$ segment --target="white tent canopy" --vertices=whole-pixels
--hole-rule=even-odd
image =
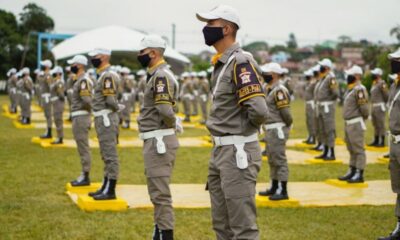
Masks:
[[[79,54],[85,54],[96,48],[106,48],[118,52],[139,52],[139,45],[145,34],[135,30],[120,26],[107,26],[80,33],[58,44],[51,50],[56,60],[67,58]],[[166,48],[165,55],[167,57],[183,63],[190,63],[189,59],[183,55],[169,47]]]

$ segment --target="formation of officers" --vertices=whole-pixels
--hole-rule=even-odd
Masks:
[[[268,197],[272,201],[289,199],[287,187],[289,172],[285,150],[293,120],[290,109],[293,91],[286,70],[274,62],[259,67],[250,53],[244,52],[236,41],[236,35],[241,26],[237,11],[229,6],[221,5],[208,12],[196,14],[197,19],[205,23],[203,30],[205,44],[214,47],[217,53],[212,59],[212,68],[209,72],[184,72],[178,79],[163,58],[167,43],[156,34],[144,37],[137,59],[146,70],[136,72],[138,82],[128,68],[111,66],[110,60],[111,50],[98,47],[89,53],[90,61],[95,70],[88,70],[89,61],[84,55],[77,55],[67,61],[69,65],[65,70],[67,79],[64,83],[64,70],[58,66],[53,68],[50,60],[41,61],[41,70],[35,71],[35,85],[30,76],[29,68],[25,68],[18,72],[12,68],[8,73],[9,79],[10,111],[15,113],[20,105],[22,124],[30,124],[32,94],[35,94],[47,120],[47,131],[40,138],[52,138],[52,123],[56,126],[57,138],[52,144],[61,144],[63,140],[63,112],[66,99],[69,107],[73,133],[77,146],[82,168],[82,174],[70,183],[74,187],[90,185],[91,157],[88,139],[93,114],[95,128],[100,146],[101,157],[104,162],[103,183],[97,191],[89,193],[96,201],[116,199],[115,189],[119,176],[119,162],[116,148],[120,124],[124,128],[130,128],[130,114],[138,103],[140,107],[138,121],[140,137],[143,141],[143,157],[149,195],[154,207],[154,224],[153,240],[173,239],[174,217],[170,187],[171,177],[179,144],[176,134],[183,132],[182,121],[176,116],[178,99],[182,102],[186,122],[201,111],[203,119],[212,137],[213,146],[209,163],[207,185],[211,201],[212,224],[217,239],[259,239],[259,232],[256,222],[255,189],[257,177],[261,167],[262,154],[267,155],[270,173],[271,186],[258,194]],[[389,87],[382,78],[383,72],[378,68],[371,71],[373,78],[371,98],[361,82],[363,69],[355,65],[345,71],[347,82],[347,90],[344,98],[343,115],[345,122],[345,140],[350,156],[349,171],[338,180],[359,183],[364,181],[363,175],[366,162],[364,144],[365,122],[371,114],[375,136],[370,146],[381,147],[385,146],[385,112],[389,113],[390,170],[393,191],[398,194],[396,209],[397,225],[391,235],[379,239],[400,239],[400,145],[400,76],[400,49],[390,55],[393,80]],[[322,152],[316,158],[325,161],[335,161],[335,143],[336,133],[335,118],[338,93],[338,83],[333,72],[334,64],[328,59],[323,59],[315,66],[303,73],[307,82],[305,87],[306,119],[309,136],[304,142],[311,145],[315,144],[314,150]],[[266,150],[261,151],[258,138],[261,128],[265,133]],[[212,103],[208,114],[207,109],[209,99]],[[208,73],[212,76],[207,80]]]

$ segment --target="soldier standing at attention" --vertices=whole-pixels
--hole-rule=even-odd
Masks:
[[[313,94],[314,98],[314,121],[316,137],[316,146],[310,149],[316,151],[320,151],[320,152],[324,150],[324,146],[322,142],[322,131],[318,120],[319,114],[316,96],[316,91],[321,83],[320,71],[320,67],[318,64],[311,69],[313,73],[313,76],[316,82],[315,85]]]
[[[69,65],[65,69],[66,74],[67,78],[66,83],[66,88],[67,98],[69,109],[69,115],[68,120],[71,121],[72,121],[71,112],[72,111],[71,109],[72,101],[73,87],[75,80],[75,76],[72,72]]]
[[[88,194],[96,200],[105,200],[116,199],[115,189],[119,174],[119,161],[116,147],[119,123],[118,113],[117,112],[122,110],[124,106],[120,106],[117,99],[118,89],[117,83],[120,82],[119,75],[115,72],[110,70],[111,65],[110,64],[111,50],[100,48],[98,48],[89,53],[92,64],[97,70],[98,79],[95,86],[92,105],[96,132],[99,143],[101,156],[105,166],[104,169],[104,176],[101,188],[94,192]]]
[[[385,126],[386,114],[386,104],[388,100],[388,96],[389,92],[386,82],[381,78],[383,72],[380,68],[376,68],[371,71],[373,83],[371,90],[371,114],[372,122],[374,129],[374,134],[375,136],[373,142],[369,144],[369,146],[378,147],[385,147],[385,140],[386,130]]]
[[[22,78],[20,82],[17,84],[21,84],[21,86],[19,86],[21,93],[20,101],[21,111],[21,118],[22,116],[21,123],[24,124],[30,124],[31,120],[31,106],[32,96],[33,86],[33,82],[30,76],[30,72],[29,68],[26,67],[21,70]]]
[[[207,119],[208,111],[207,112],[208,107],[208,103],[210,87],[209,82],[207,78],[207,74],[205,71],[201,71],[198,75],[199,79],[199,88],[198,90],[199,94],[199,98],[200,106],[202,113],[202,118],[203,118],[200,123],[203,124],[205,124]]]
[[[350,154],[350,164],[348,172],[343,176],[338,179],[350,183],[359,183],[364,182],[363,174],[366,163],[366,156],[364,144],[364,140],[366,127],[365,122],[369,115],[368,102],[368,93],[365,87],[361,84],[361,80],[363,72],[360,66],[355,65],[347,71],[346,70],[348,89],[344,95],[343,116],[345,123],[345,139],[347,148]]]
[[[184,120],[182,121],[186,122],[190,122],[191,110],[192,104],[192,100],[194,97],[193,84],[190,77],[189,73],[185,72],[181,75],[182,82],[180,96],[180,98],[183,104],[183,108],[185,116]]]
[[[53,82],[52,75],[51,77],[50,70],[52,66],[52,62],[49,60],[45,60],[40,62],[41,68],[43,72],[43,74],[39,79],[40,88],[41,96],[41,100],[42,106],[46,120],[47,126],[47,130],[44,134],[40,136],[40,138],[45,139],[51,139],[52,137],[52,105],[51,100],[50,87]]]
[[[57,139],[51,143],[53,144],[62,144],[64,135],[63,128],[63,115],[65,103],[65,85],[63,77],[63,70],[60,66],[56,66],[52,71],[53,82],[50,87],[51,98],[53,113],[53,117],[56,128],[57,134]]]
[[[129,78],[130,70],[130,69],[126,67],[122,67],[120,72],[121,76],[121,86],[122,96],[120,102],[121,104],[125,106],[124,111],[123,109],[121,113],[122,121],[122,128],[127,129],[129,129],[130,125],[130,116],[132,105],[132,98],[133,98],[132,94],[133,84],[133,80]]]
[[[81,174],[77,179],[70,182],[72,186],[86,186],[90,185],[90,180],[89,176],[91,168],[91,154],[89,144],[89,131],[91,127],[91,110],[93,82],[85,72],[85,69],[88,64],[88,61],[86,57],[82,55],[77,55],[66,62],[71,65],[70,66],[71,71],[74,75],[72,87],[71,104],[72,130],[75,141],[77,145],[77,149],[80,157],[82,170]]]
[[[191,103],[192,107],[192,111],[191,115],[193,116],[197,116],[198,114],[198,99],[199,93],[198,95],[199,84],[199,80],[197,77],[197,73],[195,72],[190,72],[190,78],[191,84],[193,91]]]
[[[305,77],[306,81],[305,90],[305,99],[306,105],[305,109],[306,115],[306,122],[308,133],[308,138],[304,141],[303,142],[307,144],[316,144],[316,128],[314,118],[315,120],[314,110],[315,112],[314,92],[316,84],[316,80],[314,77],[313,71],[311,69],[304,72]]]
[[[230,6],[220,5],[206,13],[198,13],[197,18],[201,21],[207,23],[203,30],[205,42],[208,46],[213,46],[218,53],[211,59],[214,67],[211,79],[211,90],[213,98],[213,102],[206,125],[211,134],[214,143],[209,164],[208,179],[208,185],[211,201],[211,211],[213,228],[217,239],[259,239],[259,233],[256,221],[255,190],[256,181],[261,164],[261,150],[258,141],[258,134],[261,125],[265,122],[268,110],[266,105],[265,96],[259,80],[261,73],[257,72],[258,65],[250,54],[244,52],[236,41],[236,34],[241,25],[237,11]]]
[[[179,145],[175,132],[183,129],[177,122],[174,110],[177,98],[178,90],[178,83],[173,74],[169,69],[163,57],[166,46],[165,41],[160,37],[156,35],[148,35],[143,38],[138,59],[142,66],[147,68],[148,77],[144,94],[144,104],[138,119],[140,138],[144,141],[143,152],[148,191],[152,202],[154,206],[154,220],[155,224],[153,236],[153,240],[172,240],[175,221],[169,184],[175,161],[177,149]]]
[[[18,78],[16,77],[17,71],[14,67],[7,72],[8,81],[7,82],[7,88],[10,101],[10,105],[9,110],[10,113],[17,113],[18,100],[17,89],[17,84]]]
[[[136,73],[136,74],[138,78],[138,83],[137,92],[139,104],[139,110],[140,112],[143,105],[144,96],[144,92],[146,85],[146,71],[145,71],[142,69]]]

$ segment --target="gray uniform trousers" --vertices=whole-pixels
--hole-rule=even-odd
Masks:
[[[199,98],[200,108],[201,106],[202,116],[205,121],[207,118],[207,113],[208,115],[207,111],[208,101],[208,97],[207,95],[203,95],[202,97],[202,94]]]
[[[311,105],[312,104],[306,104],[305,110],[306,112],[306,123],[308,132],[310,136],[316,136],[315,116],[314,110]]]
[[[64,101],[59,100],[55,100],[57,101],[52,102],[53,114],[54,121],[56,128],[57,133],[57,137],[62,138],[64,137],[63,130],[63,119],[64,103],[65,105]]]
[[[91,116],[89,115],[83,115],[81,116],[77,116],[72,118],[72,129],[73,135],[77,145],[77,148],[80,158],[83,172],[90,172],[91,166],[91,155],[89,143],[89,131],[91,127]]]
[[[31,117],[31,97],[32,99],[31,95],[28,95],[24,94],[22,95],[21,96],[20,102],[21,110],[21,116],[24,117]]]
[[[381,109],[383,108],[379,107],[372,107],[371,112],[371,118],[374,129],[374,135],[377,136],[385,136],[386,134],[385,124],[386,116],[386,112]]]
[[[391,184],[393,192],[397,194],[397,200],[396,204],[395,213],[396,217],[400,217],[400,143],[394,144],[392,141],[390,144],[390,158],[389,167],[391,178]]]
[[[17,108],[18,104],[18,94],[15,92],[10,92],[9,94],[11,106],[12,109]]]
[[[123,95],[121,103],[122,104],[126,107],[122,110],[121,115],[123,121],[131,121],[130,114],[132,110],[132,94],[129,95]]]
[[[47,100],[42,97],[42,104],[45,117],[46,118],[47,128],[51,128],[52,126],[52,104],[49,98],[47,103],[46,101]]]
[[[286,142],[289,136],[289,128],[284,126],[282,130],[283,130],[285,137],[283,140],[278,137],[278,129],[271,129],[267,130],[266,136],[267,146],[267,151],[268,161],[270,169],[270,179],[281,181],[288,181],[289,172],[286,154]]]
[[[248,156],[248,168],[244,169],[239,169],[236,164],[236,148],[232,145],[214,147],[209,164],[208,184],[211,201],[212,222],[214,231],[218,240],[243,239],[259,240],[259,231],[256,222],[255,187],[257,178],[261,165],[261,150],[258,142],[246,143],[244,149]]]
[[[94,122],[98,140],[99,140],[100,150],[101,155],[105,165],[104,170],[105,177],[116,180],[118,179],[119,171],[119,162],[118,158],[116,144],[117,146],[117,138],[119,122],[118,114],[114,112],[108,114],[110,121],[110,126],[106,127],[103,122],[103,116],[95,117]]]
[[[182,101],[184,110],[184,113],[186,117],[190,117],[191,115],[191,102],[190,98],[186,97],[183,97]]]
[[[364,140],[365,130],[363,130],[361,124],[359,123],[356,123],[352,124],[345,124],[345,138],[346,146],[350,154],[350,166],[363,170],[365,168],[366,164],[366,156],[364,144]]]
[[[154,138],[148,139],[144,141],[143,152],[148,191],[151,201],[154,207],[154,221],[160,230],[170,230],[174,229],[174,225],[175,219],[172,204],[171,192],[169,186],[172,173],[176,157],[176,152],[179,145],[176,135],[171,135],[169,136],[164,136],[163,140],[166,146],[166,153],[162,154],[157,153],[157,147],[156,149],[157,140]]]
[[[318,106],[318,112],[319,110],[318,119],[318,126],[321,132],[321,140],[323,144],[331,148],[333,148],[335,145],[336,132],[335,125],[335,116],[336,106],[334,105],[330,105],[329,108],[329,112],[327,113],[326,114],[324,106]]]

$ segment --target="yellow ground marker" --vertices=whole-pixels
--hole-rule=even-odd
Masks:
[[[295,208],[300,207],[300,203],[297,199],[289,198],[288,200],[272,201],[266,196],[264,196],[256,195],[256,205],[259,207],[263,207],[282,208]]]
[[[266,156],[262,156],[262,161],[268,161],[268,157]]]
[[[390,159],[382,156],[383,157],[378,157],[377,160],[378,163],[387,164],[388,164]]]
[[[307,158],[306,163],[311,164],[343,164],[343,161],[341,160],[336,159],[336,160],[327,161],[320,159],[308,159]]]
[[[336,138],[335,140],[335,144],[338,145],[346,145],[345,141],[344,140],[340,138]]]
[[[40,144],[42,142],[51,142],[55,140],[55,138],[47,138],[43,139],[39,137],[32,137],[31,140],[32,143],[35,143]]]
[[[4,112],[3,111],[2,116],[9,118],[13,120],[17,120],[19,117],[19,115],[15,113],[11,113],[7,111],[8,112]]]
[[[368,183],[348,183],[347,181],[343,181],[336,179],[329,179],[325,181],[325,183],[331,185],[342,188],[366,188],[368,187]]]
[[[322,151],[318,151],[310,149],[305,149],[304,152],[316,155],[319,155],[323,153]]]
[[[95,191],[101,187],[101,183],[92,183],[88,186],[83,186],[75,187],[73,186],[69,183],[67,183],[66,186],[66,191],[70,193],[79,194],[87,194],[90,192],[91,192]]]
[[[315,144],[309,144],[301,142],[302,143],[297,143],[293,146],[300,148],[311,148],[315,146]]]
[[[78,197],[77,204],[79,208],[85,211],[124,211],[128,209],[128,202],[123,199],[119,197],[118,197],[114,200],[100,200],[102,201],[95,200],[91,197],[87,195],[79,195]]]
[[[19,129],[31,129],[35,128],[35,124],[31,123],[32,124],[22,124],[18,121],[13,121],[14,126]]]
[[[389,148],[385,146],[386,147],[377,147],[369,146],[365,146],[365,149],[369,151],[378,152],[388,152],[389,150]]]

